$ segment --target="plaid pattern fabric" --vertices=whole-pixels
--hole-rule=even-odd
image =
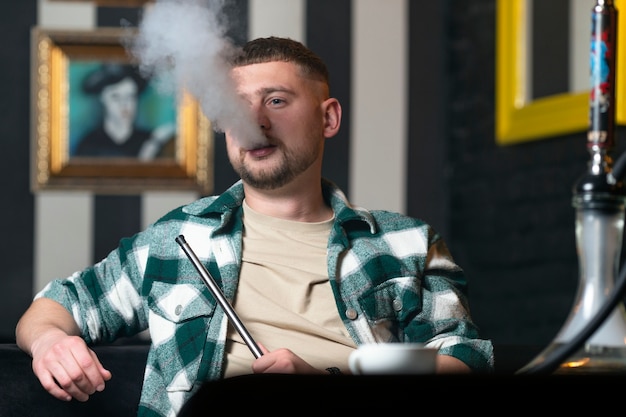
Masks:
[[[220,196],[206,197],[172,211],[138,234],[121,240],[119,246],[100,262],[65,279],[52,281],[36,297],[47,297],[57,300],[72,313],[88,343],[110,342],[122,336],[129,336],[149,328],[152,345],[148,357],[138,416],[174,416],[204,381],[222,378],[227,318],[206,287],[195,269],[174,239],[181,234],[222,289],[227,299],[232,300],[236,292],[242,249],[242,217],[243,186],[239,181]],[[477,371],[493,371],[493,348],[490,341],[481,339],[470,316],[463,271],[455,264],[443,240],[426,224],[416,219],[386,211],[369,211],[349,205],[345,196],[334,184],[324,180],[324,196],[334,210],[335,219],[328,243],[328,272],[339,314],[356,344],[375,341],[422,342],[439,348],[441,353],[457,357]]]

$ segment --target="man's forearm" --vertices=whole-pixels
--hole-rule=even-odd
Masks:
[[[32,346],[39,338],[52,331],[57,331],[65,333],[67,335],[79,335],[80,331],[75,321],[70,313],[60,304],[50,299],[44,298],[39,298],[33,302],[20,319],[16,327],[16,342],[19,347],[32,356]]]

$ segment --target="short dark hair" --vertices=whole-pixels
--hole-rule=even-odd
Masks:
[[[240,66],[277,61],[291,62],[297,64],[306,76],[310,77],[317,80],[329,83],[329,71],[324,61],[316,54],[300,42],[287,38],[271,36],[272,37],[258,38],[250,41],[245,44],[239,53],[234,56],[232,62],[235,67]]]

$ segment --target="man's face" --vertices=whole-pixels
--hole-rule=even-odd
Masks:
[[[307,170],[319,168],[321,164],[325,134],[325,102],[328,92],[324,83],[302,77],[297,66],[286,62],[270,62],[234,68],[232,74],[237,86],[237,91],[250,107],[253,116],[267,139],[268,145],[253,149],[245,149],[238,144],[247,142],[233,137],[229,131],[225,131],[229,159],[234,169],[246,183],[260,189],[275,189],[288,183]]]

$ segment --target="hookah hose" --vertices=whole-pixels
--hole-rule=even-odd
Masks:
[[[522,370],[516,372],[517,375],[526,374],[545,374],[554,372],[566,359],[580,348],[584,343],[600,326],[622,300],[626,292],[626,268],[622,267],[619,273],[618,279],[613,290],[605,302],[585,326],[571,340],[555,349],[542,361],[532,367]],[[609,179],[619,181],[624,175],[626,168],[626,152],[619,159],[614,166]]]

